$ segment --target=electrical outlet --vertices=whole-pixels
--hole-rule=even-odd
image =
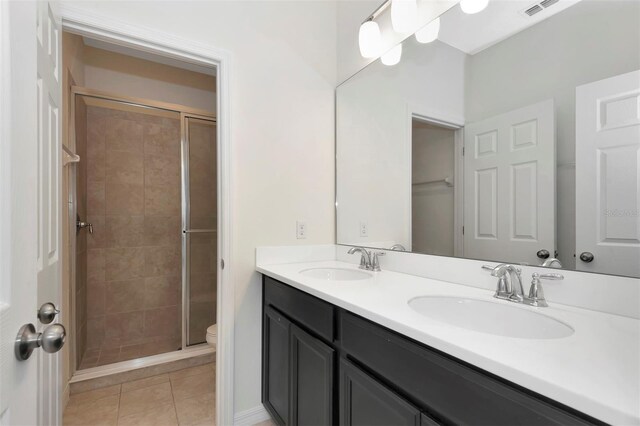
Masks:
[[[365,222],[360,222],[360,232],[359,232],[361,237],[368,237],[368,224]]]
[[[306,222],[302,221],[297,221],[296,224],[296,235],[297,239],[306,239],[307,233],[307,227]]]

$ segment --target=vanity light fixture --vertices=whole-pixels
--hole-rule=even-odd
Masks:
[[[417,4],[416,0],[391,0],[391,18],[393,29],[397,32],[403,34],[409,33],[414,31],[417,24]]]
[[[380,30],[378,24],[371,18],[366,21],[360,26],[359,35],[359,46],[361,55],[365,58],[374,58],[378,56],[380,52],[381,38]]]
[[[483,10],[488,6],[489,0],[461,0],[460,5],[463,12],[467,14],[474,14],[479,12]]]
[[[439,32],[440,28],[440,18],[438,17],[419,30],[415,34],[416,40],[420,43],[429,43],[435,41],[438,37]]]
[[[391,66],[395,65],[400,62],[401,57],[402,53],[402,44],[400,43],[385,53],[381,57],[381,61],[384,65]]]

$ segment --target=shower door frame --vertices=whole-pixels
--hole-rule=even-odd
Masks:
[[[218,238],[217,229],[191,229],[190,188],[190,180],[187,171],[190,173],[190,168],[189,164],[190,158],[190,140],[188,123],[189,119],[193,119],[210,122],[217,128],[217,121],[215,116],[180,111],[181,133],[181,157],[182,163],[181,168],[182,190],[182,283],[182,350],[199,345],[195,344],[189,345],[190,337],[190,319],[191,303],[190,269],[191,249],[190,244],[191,240],[190,235],[193,233],[216,233],[216,239]]]
[[[266,419],[264,410],[242,412],[235,416],[234,401],[234,347],[235,299],[232,274],[233,268],[232,249],[233,233],[231,193],[233,171],[232,166],[230,87],[230,76],[233,70],[230,52],[203,43],[179,37],[167,32],[136,26],[100,13],[90,12],[62,3],[60,9],[63,30],[76,34],[102,40],[114,44],[148,52],[171,58],[216,68],[217,97],[216,114],[217,118],[216,129],[218,176],[218,257],[222,260],[217,269],[218,284],[217,317],[218,330],[216,356],[216,424],[232,424],[243,420],[249,423],[256,423]]]
[[[198,229],[193,231],[190,227],[190,223],[189,152],[189,140],[188,119],[191,118],[212,123],[217,129],[217,118],[213,112],[182,105],[147,99],[124,96],[81,86],[73,85],[71,89],[70,133],[75,145],[75,127],[76,123],[75,110],[77,96],[99,99],[139,108],[167,111],[178,114],[180,123],[181,175],[181,293],[182,300],[181,321],[181,348],[177,351],[166,352],[162,354],[183,351],[189,348],[208,347],[206,341],[189,345],[190,301],[190,232],[215,232],[218,238],[217,229]],[[73,276],[71,293],[72,299],[72,306],[75,307],[75,266],[72,271]],[[76,314],[74,308],[71,316],[73,335],[76,336]],[[73,187],[73,199],[74,213],[77,199],[76,192],[77,188]],[[93,368],[111,367],[112,363]],[[139,365],[141,358],[134,358]],[[73,356],[75,356],[76,348],[74,344]],[[219,206],[216,199],[216,210]],[[76,364],[74,371],[78,371]]]

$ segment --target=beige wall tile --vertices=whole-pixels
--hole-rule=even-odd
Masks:
[[[144,266],[145,276],[149,277],[163,275],[174,275],[181,272],[181,247],[176,245],[172,246],[162,246],[144,247]]]
[[[100,282],[105,281],[105,254],[104,249],[91,249],[87,251],[87,283]]]
[[[145,277],[145,296],[144,305],[145,309],[178,305],[179,305],[181,300],[181,275],[165,275],[167,276]]]
[[[105,256],[105,279],[110,281],[113,280],[123,280],[137,278],[144,276],[145,266],[145,250],[142,248],[109,248],[104,250]]]
[[[106,121],[105,128],[105,142],[106,150],[110,151],[114,150],[132,152],[143,152],[143,126],[133,121],[110,116]]]
[[[87,286],[87,296],[85,304],[86,308],[82,310],[86,311],[87,318],[94,318],[102,316],[105,314],[105,282],[96,281],[98,282],[93,282]]]
[[[163,245],[180,245],[181,243],[182,232],[181,225],[181,216],[176,215],[174,216],[146,216],[144,219],[144,245],[152,246]]]
[[[104,339],[105,335],[105,316],[99,316],[101,317],[89,318],[87,320],[87,337],[86,346],[88,349],[93,348],[100,348]]]
[[[144,307],[145,287],[144,279],[140,279],[117,281],[109,281],[105,283],[105,310],[107,314],[114,313],[127,312],[140,310]]]
[[[132,152],[108,150],[106,154],[106,180],[107,186],[111,184],[121,184],[142,185],[144,182],[144,176],[145,172],[142,152]]]
[[[144,193],[144,211],[145,215],[152,215],[175,216],[181,214],[181,189],[172,187],[154,186],[146,185]]]
[[[87,181],[87,215],[104,215],[106,210],[105,209],[106,198],[105,185],[105,181]]]
[[[142,310],[134,312],[107,314],[105,317],[105,338],[118,338],[122,343],[140,338],[144,336],[142,324],[143,324],[144,314]]]
[[[181,184],[181,161],[179,156],[166,156],[149,154],[145,153],[144,162],[144,181],[145,185],[160,186],[170,186],[179,188]]]
[[[175,305],[171,307],[167,307],[150,309],[144,311],[144,336],[176,336],[180,335],[181,323],[181,309]]]
[[[110,215],[105,217],[105,246],[113,248],[118,247],[137,247],[144,245],[144,229],[145,219],[143,215],[120,215],[114,216]]]
[[[144,188],[142,184],[107,183],[105,187],[105,213],[108,215],[140,215],[144,213]]]
[[[80,234],[83,234],[88,248],[101,248],[105,247],[105,216],[88,215],[85,220],[87,222],[92,224],[93,229],[93,233],[89,233],[89,228],[85,228],[80,231]]]
[[[144,152],[147,154],[153,154],[169,156],[176,158],[180,158],[181,143],[180,141],[179,126],[162,126],[153,124],[145,125],[144,134]]]

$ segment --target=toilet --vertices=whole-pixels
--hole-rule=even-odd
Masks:
[[[213,324],[207,328],[206,340],[209,345],[213,348],[216,349],[217,343],[217,324]]]

